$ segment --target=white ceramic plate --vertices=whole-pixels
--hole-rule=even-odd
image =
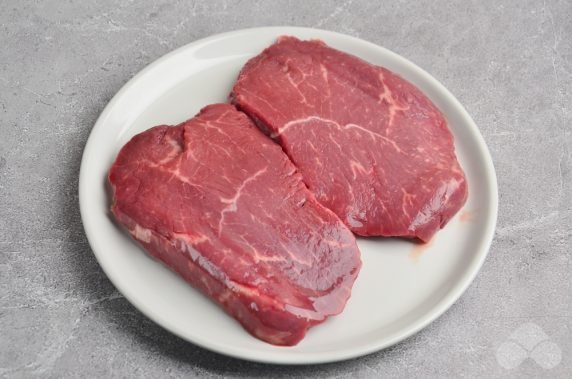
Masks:
[[[168,54],[145,69],[125,85],[104,110],[91,133],[82,160],[79,188],[81,214],[87,236],[100,265],[119,291],[142,312],[164,328],[193,343],[224,354],[253,361],[287,364],[321,363],[353,358],[390,346],[422,329],[452,305],[468,287],[484,261],[493,236],[497,214],[497,189],[495,172],[486,146],[476,126],[460,103],[436,80],[414,64],[387,49],[353,37],[322,30],[288,27],[272,27],[242,30],[213,36],[190,44]],[[202,107],[210,103],[225,101],[233,83],[244,63],[285,33],[305,39],[319,38],[334,47],[395,71],[422,89],[440,108],[446,116],[455,138],[456,151],[469,182],[469,198],[464,208],[425,248],[400,239],[359,239],[363,267],[353,289],[352,295],[343,313],[310,330],[305,339],[295,347],[275,347],[252,337],[235,321],[205,297],[159,263],[151,259],[111,220],[105,183],[107,173],[120,148],[134,135],[157,124],[177,124],[191,117]]]

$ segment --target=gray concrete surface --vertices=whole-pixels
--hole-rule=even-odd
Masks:
[[[572,377],[572,180],[571,176],[572,68],[572,3],[568,1],[360,1],[227,1],[195,2],[162,0],[132,1],[5,1],[0,2],[0,377],[229,377],[252,376],[275,377],[515,377]],[[121,86],[144,66],[175,48],[214,33],[255,26],[286,24],[330,29],[367,39],[405,56],[429,71],[456,95],[472,115],[488,143],[496,166],[500,189],[500,218],[489,258],[470,289],[444,316],[415,336],[387,350],[347,362],[308,367],[282,367],[244,362],[211,353],[170,335],[140,314],[114,289],[97,264],[84,235],[78,208],[77,182],[81,154],[90,131],[100,111]],[[511,369],[523,348],[507,341],[511,337],[532,352],[532,358]],[[532,347],[540,337],[540,328],[551,341]]]

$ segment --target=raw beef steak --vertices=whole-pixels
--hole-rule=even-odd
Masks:
[[[357,234],[367,236],[393,236],[416,237],[426,242],[462,207],[467,197],[467,186],[464,174],[456,159],[452,137],[444,117],[434,104],[416,87],[390,71],[329,47],[321,41],[301,41],[293,37],[281,37],[276,43],[248,62],[242,70],[231,94],[232,102],[253,118],[262,130],[278,141],[300,171],[307,185],[321,203],[333,211]]]
[[[300,175],[279,146],[262,134],[246,115],[226,103],[207,106],[194,118],[178,126],[157,126],[134,137],[123,147],[111,169],[109,179],[114,193],[112,211],[115,217],[146,250],[220,305],[256,337],[275,345],[294,345],[303,338],[308,328],[342,311],[361,264],[354,236],[336,215],[321,205],[303,183]]]

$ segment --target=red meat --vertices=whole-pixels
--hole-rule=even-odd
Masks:
[[[230,105],[218,104],[206,107],[194,118],[178,126],[158,126],[133,137],[121,150],[108,176],[114,192],[112,210],[115,217],[146,250],[220,305],[256,337],[275,345],[294,345],[302,339],[309,328],[342,311],[361,264],[354,236],[336,215],[321,205],[304,185],[298,172],[279,146],[263,135],[247,117]]]
[[[467,186],[464,174],[455,156],[453,140],[445,119],[436,106],[415,86],[385,68],[372,65],[356,57],[336,50],[319,41],[301,41],[293,37],[281,37],[279,41],[248,62],[241,72],[231,94],[232,102],[254,119],[261,129],[277,140],[300,171],[306,184],[320,202],[335,213],[357,234],[367,236],[393,236],[416,237],[426,242],[463,206],[467,197]]]

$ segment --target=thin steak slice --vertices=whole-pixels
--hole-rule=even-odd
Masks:
[[[372,65],[356,57],[331,48],[321,41],[301,41],[293,37],[281,37],[276,43],[248,62],[242,70],[231,94],[232,102],[253,118],[261,129],[278,141],[300,171],[306,184],[320,202],[334,212],[357,234],[367,236],[393,236],[416,237],[426,242],[463,206],[467,197],[467,186],[464,174],[456,159],[452,135],[448,129],[446,120],[438,109],[419,89],[387,69]]]
[[[109,179],[114,192],[112,210],[115,217],[146,250],[220,305],[254,336],[275,345],[294,345],[302,339],[309,328],[342,311],[361,264],[354,236],[336,215],[318,203],[303,183],[300,175],[279,146],[262,134],[246,116],[227,103],[207,106],[194,118],[178,126],[157,126],[134,137],[123,147],[111,169]]]

